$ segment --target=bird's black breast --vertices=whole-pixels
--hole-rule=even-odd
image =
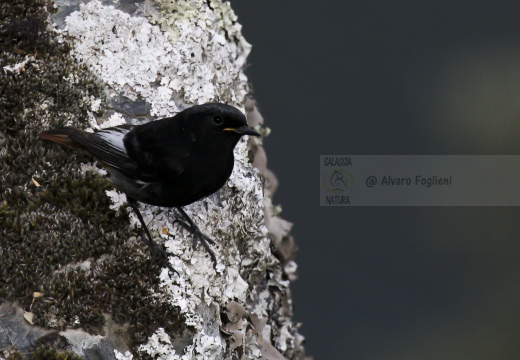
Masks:
[[[124,190],[137,200],[152,205],[170,207],[187,205],[203,198],[219,190],[225,183],[232,172],[234,163],[233,150],[239,138],[214,137],[202,138],[193,135],[183,120],[175,117],[155,121],[132,129],[124,138],[124,144],[128,154],[139,167],[138,176],[127,180],[133,182],[132,189]]]
[[[144,182],[128,177],[118,171],[112,178],[115,184],[129,196],[141,202],[156,206],[171,207],[185,206],[210,195],[218,190],[225,184],[232,172],[234,163],[234,159],[232,155],[225,160],[210,162],[205,160],[197,161],[188,157],[188,165],[187,163],[185,169],[180,175],[165,181]]]
[[[186,159],[192,151],[185,129],[184,130],[176,117],[154,121],[135,128],[126,135],[123,141],[128,154],[135,162],[139,169],[139,179],[144,181],[155,182],[159,182],[170,181],[182,174],[185,168]]]

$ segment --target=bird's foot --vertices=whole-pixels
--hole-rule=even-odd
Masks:
[[[200,242],[209,254],[212,261],[215,269],[217,264],[216,257],[213,251],[210,247],[208,243],[215,245],[215,241],[210,238],[201,232],[197,225],[193,231],[193,249],[196,249],[197,245],[197,242],[200,241]]]
[[[138,208],[135,200],[131,198],[128,198],[130,206],[131,206],[137,216],[146,235],[143,239],[148,245],[150,250],[150,254],[151,260],[149,265],[148,270],[155,264],[157,259],[158,259],[161,265],[166,265],[171,271],[177,273],[179,276],[179,273],[173,268],[168,259],[168,255],[162,246],[158,247],[158,245],[154,242],[150,233]]]
[[[210,244],[215,245],[215,241],[204,234],[202,232],[199,228],[184,211],[181,207],[177,208],[186,221],[180,219],[176,219],[173,223],[177,223],[190,232],[193,236],[193,249],[195,250],[197,246],[199,241],[203,246],[209,254],[212,261],[215,269],[216,269],[217,262],[215,254],[209,245]]]
[[[148,243],[150,250],[150,263],[147,269],[151,269],[155,264],[159,264],[161,266],[167,266],[170,271],[175,272],[178,276],[179,274],[172,266],[169,261],[169,255],[163,247],[158,245],[154,241],[150,241],[151,239],[146,243]]]

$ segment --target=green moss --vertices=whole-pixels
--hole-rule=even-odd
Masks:
[[[3,15],[4,15],[0,29],[0,44],[5,52],[21,54],[40,52],[44,53],[59,49],[55,48],[47,49],[51,41],[51,34],[46,31],[47,25],[46,20],[47,12],[54,10],[52,1],[46,0],[29,0],[23,1],[11,0],[2,0],[0,3],[0,8]]]
[[[89,97],[102,99],[102,108],[106,109],[107,103],[103,86],[84,64],[73,59],[69,54],[71,46],[57,41],[54,33],[47,30],[49,9],[53,9],[53,2],[45,0],[0,0],[0,177],[0,228],[3,232],[0,247],[0,299],[17,299],[27,311],[34,291],[45,294],[36,300],[32,307],[37,325],[58,329],[81,327],[93,333],[101,333],[105,314],[111,314],[112,318],[121,323],[128,323],[135,343],[144,342],[159,325],[174,333],[183,331],[182,320],[176,309],[163,302],[151,298],[149,288],[159,293],[157,277],[160,270],[159,265],[149,266],[148,248],[140,241],[127,241],[136,235],[135,230],[129,228],[128,215],[124,209],[118,214],[110,208],[110,200],[104,192],[114,187],[107,178],[91,173],[81,174],[80,165],[93,160],[87,153],[41,140],[38,135],[46,129],[65,126],[85,127],[89,114]],[[27,56],[33,57],[19,74],[3,71],[3,67],[23,62]],[[93,263],[88,271],[69,264],[80,263],[88,259]],[[103,260],[99,260],[103,254],[110,254]]]
[[[43,347],[38,349],[27,358],[33,360],[82,360],[83,358],[69,351],[60,351],[54,348],[48,347]]]
[[[72,352],[64,350],[59,350],[54,347],[44,346],[46,347],[41,347],[33,351],[28,354],[23,355],[19,352],[13,352],[9,354],[6,358],[6,360],[82,360],[83,358],[79,356]]]

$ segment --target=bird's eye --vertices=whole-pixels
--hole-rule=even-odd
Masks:
[[[221,116],[217,115],[215,116],[214,116],[212,120],[215,125],[222,125],[224,120],[223,119]]]

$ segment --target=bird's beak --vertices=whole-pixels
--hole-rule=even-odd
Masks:
[[[225,128],[222,130],[227,131],[232,131],[242,135],[259,136],[261,136],[261,134],[249,127],[245,125],[244,126],[237,128]]]

